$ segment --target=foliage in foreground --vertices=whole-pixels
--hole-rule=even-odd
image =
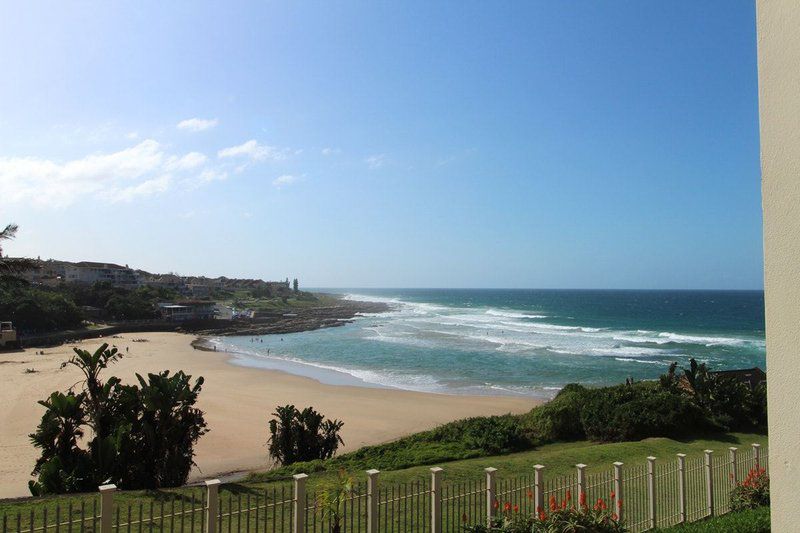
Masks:
[[[330,533],[340,533],[342,523],[345,518],[346,502],[351,499],[354,493],[354,479],[343,470],[340,470],[336,479],[329,481],[321,486],[315,501],[315,511],[320,514],[321,523],[329,522],[330,526]]]
[[[53,392],[48,399],[39,402],[46,410],[36,431],[30,435],[32,443],[43,451],[32,472],[38,479],[28,484],[33,495],[93,491],[98,485],[110,482],[123,489],[154,488],[178,486],[186,482],[193,460],[195,443],[207,430],[202,411],[194,407],[203,382],[202,376],[192,386],[191,377],[181,371],[173,375],[167,371],[143,377],[137,373],[138,385],[124,385],[116,376],[102,382],[100,373],[121,356],[116,349],[104,344],[93,353],[76,348],[74,357],[63,365],[75,365],[85,375],[81,391]],[[86,434],[93,437],[82,447]]]
[[[770,519],[770,508],[766,506],[754,509],[729,513],[721,516],[667,529],[659,530],[664,533],[767,533],[771,532]]]
[[[344,443],[339,433],[344,423],[338,420],[326,420],[324,416],[316,411],[311,406],[300,411],[293,405],[277,406],[273,414],[274,418],[269,421],[269,454],[272,459],[283,465],[288,465],[302,461],[323,460],[333,457],[339,446]]]
[[[770,502],[769,478],[764,468],[753,468],[749,472],[747,477],[742,481],[738,482],[731,492],[730,498],[731,510],[738,511],[757,508],[763,506],[768,506]]]
[[[601,497],[591,507],[587,504],[585,494],[581,493],[577,507],[572,500],[568,490],[565,499],[559,503],[551,496],[548,510],[538,509],[536,515],[519,514],[519,507],[508,502],[503,505],[502,514],[488,526],[480,524],[464,526],[464,530],[470,533],[556,533],[584,531],[594,533],[623,533],[627,530],[619,519],[615,509],[621,506],[621,501],[617,501],[612,491],[608,505]],[[495,509],[499,511],[500,503],[495,501]]]

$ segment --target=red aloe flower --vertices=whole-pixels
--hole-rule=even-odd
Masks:
[[[581,507],[586,507],[586,494],[583,492],[581,492],[579,496],[579,503]]]
[[[567,489],[565,494],[566,500],[567,502],[571,501],[571,493],[569,489]]]
[[[616,495],[614,491],[613,490],[610,492],[610,496],[611,500],[614,500]]]
[[[518,513],[519,511],[519,505],[517,504],[515,504],[513,508],[514,513]]]
[[[468,517],[466,513],[465,512],[462,516],[462,523],[465,523],[465,525],[468,521]]]
[[[545,512],[544,511],[540,511],[539,514],[539,520],[541,521],[545,521],[547,518],[547,516]]]
[[[511,504],[510,502],[506,502],[504,505],[504,511],[510,511],[511,509]]]
[[[499,508],[500,504],[498,500],[496,498],[493,503],[493,506],[496,511]]]
[[[557,509],[557,505],[556,501],[555,496],[551,495],[550,499],[549,504],[551,511],[555,511]]]
[[[534,495],[532,491],[530,490],[527,491],[527,496],[529,500],[533,498]]]

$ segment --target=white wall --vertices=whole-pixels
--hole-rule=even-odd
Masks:
[[[800,531],[800,506],[797,499],[800,494],[800,0],[757,0],[759,98],[764,230],[766,322],[769,418],[769,456],[772,481],[772,530],[780,532]]]

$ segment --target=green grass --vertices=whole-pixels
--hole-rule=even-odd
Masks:
[[[756,509],[731,513],[721,516],[681,526],[658,530],[665,533],[770,533],[770,507],[762,507]]]

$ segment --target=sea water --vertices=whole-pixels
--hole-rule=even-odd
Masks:
[[[685,367],[692,357],[714,369],[765,367],[764,308],[763,291],[511,290],[365,290],[329,290],[350,299],[387,302],[393,309],[387,313],[361,316],[345,326],[307,332],[256,337],[228,337],[212,339],[222,349],[236,353],[234,364],[275,369],[314,378],[330,384],[385,387],[454,394],[494,394],[548,397],[569,382],[596,385],[621,383],[628,379],[656,379],[674,361]]]

